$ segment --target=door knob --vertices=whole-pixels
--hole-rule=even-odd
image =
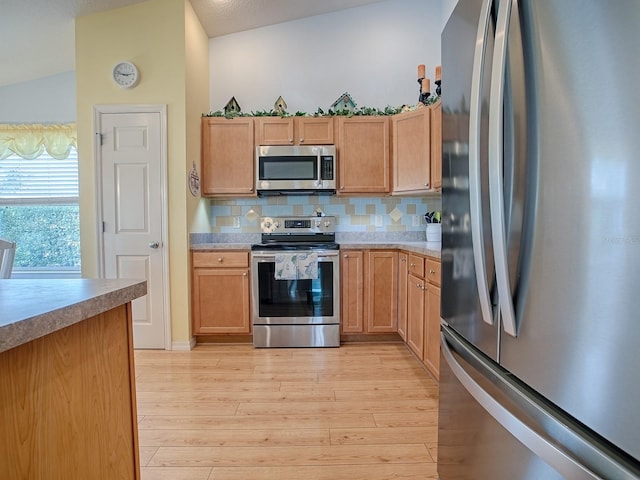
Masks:
[[[153,249],[158,249],[160,245],[159,242],[155,241],[149,243],[149,247]]]

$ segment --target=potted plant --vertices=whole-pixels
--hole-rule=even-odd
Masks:
[[[441,212],[437,210],[425,213],[424,216],[427,225],[426,228],[426,236],[427,242],[441,242]]]

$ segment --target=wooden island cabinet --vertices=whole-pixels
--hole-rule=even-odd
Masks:
[[[146,294],[146,282],[130,280],[65,279],[45,280],[11,280],[0,280],[0,445],[0,476],[3,480],[60,479],[134,480],[140,478],[140,471],[133,348],[132,301]]]

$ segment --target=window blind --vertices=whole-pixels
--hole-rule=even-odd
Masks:
[[[76,148],[72,148],[69,156],[65,159],[54,159],[45,152],[35,159],[24,159],[15,154],[0,160],[0,204],[38,204],[77,203],[79,194],[78,175],[78,160]]]

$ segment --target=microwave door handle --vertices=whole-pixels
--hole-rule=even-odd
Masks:
[[[322,176],[322,153],[321,149],[317,149],[317,180],[316,184],[318,187],[322,187],[323,183]]]

